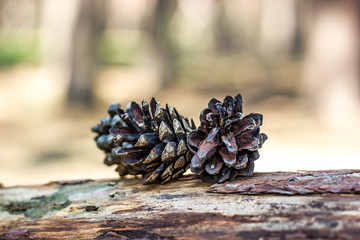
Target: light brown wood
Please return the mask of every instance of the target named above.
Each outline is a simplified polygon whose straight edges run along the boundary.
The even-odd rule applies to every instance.
[[[290,195],[272,194],[249,195],[213,193],[215,186],[190,176],[182,180],[163,185],[141,185],[141,179],[126,179],[118,180],[58,182],[37,186],[0,188],[0,239],[165,239],[305,239],[309,238],[322,239],[357,239],[360,235],[360,196],[354,192],[350,194],[326,194]],[[236,180],[236,184],[242,181],[253,181],[260,185],[264,174],[255,174],[254,177]],[[295,173],[266,173],[267,178],[287,177],[291,178]],[[332,176],[348,174],[343,171],[331,171]]]

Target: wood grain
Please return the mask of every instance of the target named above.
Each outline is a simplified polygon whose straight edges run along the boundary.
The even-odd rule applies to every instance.
[[[256,177],[244,178],[233,181],[220,184],[215,184],[211,186],[211,192],[226,193],[253,194],[264,194],[268,193],[291,195],[301,194],[330,193],[360,193],[360,170],[340,170],[338,171],[321,171],[289,172],[261,173],[255,174]]]
[[[221,189],[216,185],[211,188],[211,183],[205,183],[191,177],[164,185],[142,185],[140,179],[126,179],[118,180],[55,182],[40,186],[16,187],[0,189],[0,239],[357,239],[360,235],[360,193],[351,189],[351,194],[343,193],[295,195],[271,194],[264,192],[257,195],[247,195],[246,191],[241,194],[216,193],[213,191]],[[268,173],[257,174],[253,177],[234,181],[233,185],[243,181],[252,181],[261,186],[262,181],[267,187],[269,183],[263,179],[286,179],[299,173]],[[324,176],[345,175],[344,171],[332,171],[327,173],[323,172],[310,172]],[[312,180],[322,185],[322,181]]]

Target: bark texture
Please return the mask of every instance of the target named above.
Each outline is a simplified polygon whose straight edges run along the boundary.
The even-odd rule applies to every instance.
[[[163,185],[143,185],[139,179],[106,180],[100,181],[84,180],[68,182],[55,182],[40,186],[0,188],[0,239],[169,239],[341,239],[357,239],[360,234],[360,197],[358,187],[360,171],[348,171],[336,171],[297,173],[259,173],[251,177],[236,180],[230,183],[211,185],[189,176],[179,181]],[[307,195],[293,187],[284,191],[259,191],[257,195],[250,191],[231,190],[232,193],[240,192],[242,194],[224,194],[232,183],[237,190],[242,183],[253,184],[264,189],[294,184],[301,188],[303,183],[313,187],[307,188]],[[348,186],[340,189],[342,194],[334,193],[334,187],[322,187],[326,181],[328,186]],[[289,191],[294,191],[293,195],[289,197]],[[329,189],[322,190],[320,195],[318,189]]]
[[[256,178],[245,178],[221,184],[215,184],[211,186],[211,191],[219,193],[229,193],[252,194],[260,194],[269,193],[290,195],[303,194],[328,193],[353,193],[360,194],[360,170],[345,170],[341,171],[327,171],[305,172],[292,173],[286,172],[276,172],[271,174],[265,173],[256,174]]]

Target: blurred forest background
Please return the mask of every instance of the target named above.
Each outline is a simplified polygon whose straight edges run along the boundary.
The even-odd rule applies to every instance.
[[[180,113],[194,119],[197,124],[200,112],[213,96],[221,100],[227,95],[242,94],[245,101],[244,113],[259,112],[264,114],[264,125],[261,129],[270,137],[260,152],[261,156],[254,171],[303,170],[360,168],[360,108],[360,60],[359,56],[360,4],[355,0],[121,0],[0,0],[0,182],[5,185],[45,183],[54,180],[90,178],[117,178],[116,172],[102,164],[104,154],[96,148],[90,128],[106,115],[107,106],[113,102],[121,102],[123,106],[132,100],[150,99],[154,95],[164,104],[176,106]]]

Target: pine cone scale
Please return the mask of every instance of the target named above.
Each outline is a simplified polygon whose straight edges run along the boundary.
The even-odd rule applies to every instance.
[[[129,134],[133,133],[129,130],[129,128],[116,125],[114,126],[109,129],[109,133],[113,136],[116,136],[122,134]]]
[[[175,139],[173,131],[171,129],[167,123],[164,122],[166,121],[161,121],[159,129],[159,139],[163,142],[170,141],[174,141]]]
[[[243,102],[242,97],[239,93],[236,97],[235,95],[234,102],[235,103],[234,110],[234,115],[240,113],[242,116],[243,110]]]
[[[205,167],[205,169],[209,174],[214,175],[219,173],[224,163],[222,161],[216,160],[212,160],[214,161],[210,161]]]
[[[142,160],[147,154],[143,149],[138,147],[135,147],[133,148],[120,149],[116,152],[116,156],[124,161],[124,163],[131,165],[136,164],[142,161]]]
[[[203,166],[203,165],[208,158],[212,157],[215,153],[219,144],[215,142],[210,142],[204,141],[200,146],[198,151],[193,157],[191,161],[193,167],[197,168]]]
[[[146,128],[145,127],[144,121],[143,112],[140,106],[135,102],[131,102],[130,110],[131,116],[135,123],[142,129]]]
[[[248,162],[248,159],[247,154],[239,155],[241,154],[239,154],[236,162],[234,166],[234,168],[239,170],[245,168]]]
[[[236,163],[237,149],[234,150],[236,151],[231,152],[225,147],[221,147],[223,148],[220,148],[219,152],[222,157],[223,160],[226,165],[230,167],[234,165]]]
[[[174,168],[176,169],[184,167],[187,161],[186,160],[184,156],[179,157],[178,159],[174,164]]]
[[[135,147],[153,147],[159,143],[159,138],[158,134],[154,133],[144,133],[146,134],[142,134],[138,139],[135,145]]]
[[[161,144],[156,145],[150,152],[147,157],[143,162],[145,164],[150,163],[154,161],[159,160],[161,159],[161,155],[166,145],[165,143],[161,143]]]
[[[219,180],[218,179],[219,183],[221,183],[229,179],[232,172],[230,168],[223,168],[223,171],[222,171],[220,179]]]
[[[203,142],[207,135],[207,133],[200,130],[196,131],[192,131],[188,136],[187,142],[190,149],[193,153],[196,153],[197,151],[198,146]]]
[[[198,145],[198,150],[192,159],[192,166],[196,168],[202,166],[205,161],[209,158],[213,156],[217,149],[217,148],[220,144],[217,138],[216,139],[216,135],[220,129],[218,128],[214,128],[208,135],[206,139],[203,142],[202,140],[199,147]]]
[[[177,148],[177,154],[178,156],[186,154],[186,153],[188,150],[186,143],[184,140],[180,140],[178,145]]]
[[[231,133],[222,135],[221,136],[220,138],[221,140],[224,144],[227,149],[231,152],[232,152],[236,151],[237,147],[236,144],[236,140],[234,134],[230,132]]]
[[[176,156],[177,148],[177,144],[174,142],[168,142],[165,147],[161,155],[161,160],[164,162],[175,158]]]

